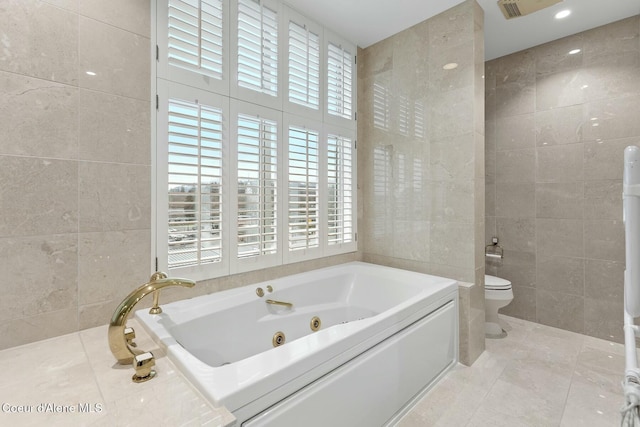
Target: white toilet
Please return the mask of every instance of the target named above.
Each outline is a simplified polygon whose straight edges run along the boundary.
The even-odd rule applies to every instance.
[[[501,278],[489,275],[485,275],[485,335],[490,338],[504,338],[507,334],[499,324],[498,313],[499,309],[508,305],[514,298],[511,282]]]

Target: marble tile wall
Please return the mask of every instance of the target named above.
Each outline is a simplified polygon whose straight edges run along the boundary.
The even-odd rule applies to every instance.
[[[80,1],[0,0],[0,8],[3,48],[0,58],[0,149],[0,272],[4,295],[0,300],[0,348],[6,348],[108,322],[108,318],[98,316],[90,307],[103,305],[114,307],[131,286],[146,279],[150,268],[150,19],[149,2],[144,0],[110,2]]]
[[[0,350],[108,323],[115,308],[132,289],[147,281],[151,272],[151,244],[150,55],[150,2],[146,0],[0,0],[0,27],[2,31],[2,50],[0,54],[0,258],[0,278],[3,294],[0,300]],[[187,293],[182,289],[163,292],[162,301],[167,302],[361,258],[359,252],[203,282]]]
[[[622,341],[624,238],[622,218],[622,159],[625,146],[640,143],[640,16],[636,16],[487,62],[485,83],[486,97],[486,241],[497,235],[505,253],[503,262],[487,262],[487,272],[512,280],[515,298],[512,303],[500,311],[513,316],[601,338]],[[580,53],[569,55],[572,49],[580,49]]]
[[[469,0],[441,14],[360,51],[358,57],[358,132],[359,148],[358,169],[364,214],[360,221],[361,250],[366,261],[454,278],[466,284],[460,288],[461,296],[461,360],[470,364],[484,349],[484,152],[484,70],[483,11],[474,0]],[[457,68],[448,71],[442,68],[447,63],[458,63]]]

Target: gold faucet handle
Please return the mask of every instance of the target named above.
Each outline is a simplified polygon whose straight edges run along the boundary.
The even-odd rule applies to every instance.
[[[126,327],[124,330],[124,334],[127,344],[131,346],[131,347],[135,347],[137,346],[135,342],[133,341],[136,337],[134,329],[130,327]]]
[[[156,376],[156,371],[152,369],[155,365],[155,360],[153,354],[150,352],[146,352],[141,354],[134,356],[133,361],[133,365],[136,372],[133,376],[132,379],[133,382],[138,383],[148,381]]]

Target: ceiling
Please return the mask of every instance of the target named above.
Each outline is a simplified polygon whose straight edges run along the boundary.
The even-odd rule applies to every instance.
[[[505,19],[495,0],[477,0],[485,12],[485,59],[489,60],[631,16],[640,14],[640,0],[565,0],[551,7],[529,15],[509,20]],[[462,2],[462,0],[284,0],[291,6],[303,14],[310,17],[361,47],[366,47],[438,14]],[[563,9],[570,9],[573,14],[562,20],[554,20],[555,12]]]

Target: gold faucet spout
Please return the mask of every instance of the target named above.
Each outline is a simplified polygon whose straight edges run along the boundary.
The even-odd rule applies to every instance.
[[[192,287],[196,284],[192,280],[177,278],[169,278],[163,273],[155,273],[151,278],[149,282],[142,285],[127,296],[119,305],[114,312],[110,322],[108,333],[108,338],[110,349],[119,364],[131,364],[135,356],[143,353],[143,351],[131,348],[127,342],[124,331],[127,319],[134,306],[148,294],[158,291],[163,288],[173,286]]]
[[[268,304],[282,306],[286,307],[291,308],[293,307],[293,304],[289,302],[280,301],[276,300],[268,299],[264,301]]]

